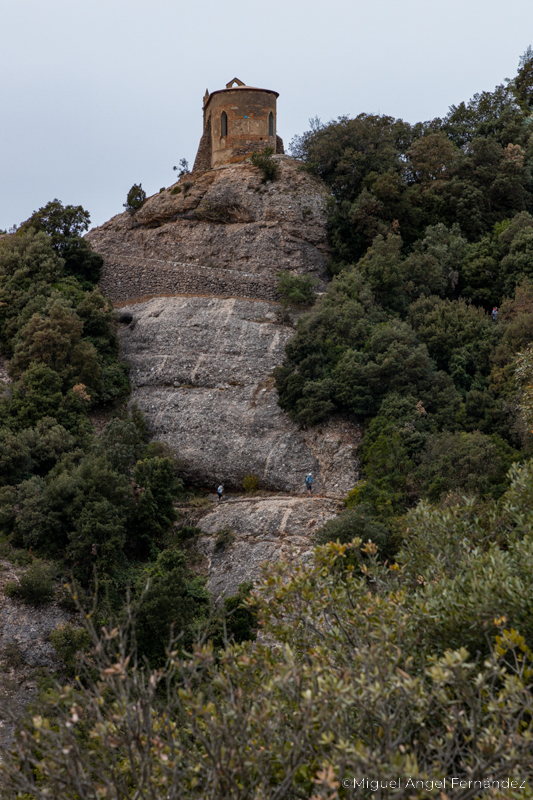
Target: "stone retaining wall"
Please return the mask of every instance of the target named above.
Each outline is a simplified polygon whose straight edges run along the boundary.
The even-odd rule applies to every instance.
[[[128,261],[106,258],[100,284],[102,291],[111,297],[116,304],[141,297],[159,295],[190,294],[226,296],[235,296],[274,301],[281,300],[276,288],[277,279],[225,268],[141,258],[129,258]]]

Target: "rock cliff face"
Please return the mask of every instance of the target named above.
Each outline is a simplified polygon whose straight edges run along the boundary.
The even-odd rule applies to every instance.
[[[276,305],[247,300],[182,296],[155,299],[122,308],[122,318],[133,319],[121,333],[123,356],[130,365],[134,399],[147,417],[154,437],[167,442],[177,451],[185,478],[203,486],[212,486],[221,481],[234,488],[241,488],[244,475],[250,473],[258,476],[261,488],[304,494],[304,474],[313,472],[315,491],[338,497],[344,496],[357,480],[356,446],[359,438],[359,428],[341,420],[322,427],[321,432],[299,430],[279,407],[271,370],[282,361],[286,343],[294,329],[276,323]]]
[[[331,499],[288,497],[282,495],[219,502],[198,524],[205,535],[200,538],[197,547],[208,559],[208,585],[216,600],[222,595],[235,594],[242,582],[254,580],[259,575],[261,563],[277,561],[280,557],[289,560],[302,560],[309,556],[313,545],[313,534],[329,519],[339,511],[339,504]]]
[[[325,230],[325,207],[327,194],[321,183],[299,169],[298,162],[284,156],[276,156],[280,169],[279,179],[262,185],[260,172],[249,163],[226,165],[201,173],[184,175],[175,186],[150,198],[134,216],[123,213],[86,235],[93,248],[104,256],[104,269],[101,282],[102,288],[116,303],[142,297],[184,293],[276,299],[276,271],[288,269],[296,274],[309,273],[324,282],[327,250]]]
[[[339,418],[309,431],[294,425],[278,405],[272,370],[283,361],[285,345],[294,332],[293,325],[280,323],[276,273],[283,269],[315,276],[323,287],[327,251],[325,227],[327,194],[323,186],[286,157],[279,157],[279,179],[263,186],[259,172],[249,162],[183,176],[173,193],[167,190],[149,199],[137,215],[121,214],[87,235],[93,247],[105,257],[102,287],[120,309],[122,355],[131,367],[132,397],[146,415],[153,437],[171,444],[180,459],[182,474],[189,483],[214,489],[222,480],[229,489],[240,490],[245,474],[257,475],[261,490],[286,494],[219,504],[200,523],[205,535],[199,545],[209,561],[209,585],[216,596],[237,590],[239,583],[257,576],[259,562],[290,553],[301,558],[311,549],[313,532],[338,511],[339,503],[359,478],[356,450],[361,434],[359,427]],[[313,472],[315,497],[305,498],[304,475]],[[219,547],[216,531],[231,529],[230,541]]]

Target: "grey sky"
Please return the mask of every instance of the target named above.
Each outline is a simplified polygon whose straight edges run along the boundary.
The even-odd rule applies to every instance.
[[[533,2],[527,0],[393,0],[272,0],[265,4],[237,0],[190,2],[175,0],[1,0],[0,94],[1,104],[0,149],[0,229],[18,223],[54,197],[89,209],[94,226],[121,212],[129,188],[140,181],[149,195],[176,180],[171,167],[184,157],[193,162],[202,129],[202,98],[206,88],[219,89],[235,76],[247,84],[278,90],[278,131],[287,145],[295,134],[307,130],[309,118],[318,115],[324,122],[341,114],[386,113],[414,122],[445,114],[450,104],[469,99],[477,91],[488,90],[515,74],[519,56],[533,40]]]

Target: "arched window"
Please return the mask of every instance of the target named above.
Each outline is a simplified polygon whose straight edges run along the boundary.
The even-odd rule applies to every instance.
[[[226,137],[228,132],[228,122],[227,115],[225,111],[223,111],[221,117],[221,137]]]
[[[268,125],[269,127],[268,132],[269,136],[274,136],[274,117],[272,112],[270,112],[269,117],[269,121]]]

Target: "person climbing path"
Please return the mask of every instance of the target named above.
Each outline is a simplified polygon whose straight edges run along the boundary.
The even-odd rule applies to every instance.
[[[220,501],[222,500],[222,496],[224,492],[224,484],[222,483],[218,486],[217,490],[218,500]]]
[[[312,473],[308,473],[305,478],[305,484],[307,488],[308,494],[308,496],[312,496]]]

